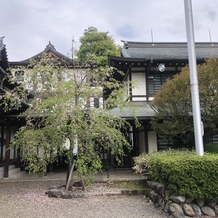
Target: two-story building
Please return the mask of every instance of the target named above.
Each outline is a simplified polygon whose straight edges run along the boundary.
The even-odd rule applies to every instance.
[[[125,75],[115,74],[115,78],[120,81],[136,81],[138,87],[132,88],[129,86],[125,88],[129,97],[127,100],[132,107],[136,108],[136,115],[141,125],[138,129],[134,124],[134,119],[129,109],[124,107],[122,111],[118,108],[114,108],[109,111],[114,115],[122,117],[129,121],[131,125],[129,132],[129,140],[133,148],[131,152],[122,157],[122,162],[121,166],[116,166],[114,158],[108,155],[109,162],[112,167],[123,167],[128,168],[132,166],[132,157],[136,156],[144,152],[149,152],[166,148],[174,142],[172,141],[163,141],[159,139],[157,134],[151,129],[150,121],[155,114],[154,108],[152,108],[151,103],[155,94],[166,81],[167,78],[172,78],[175,74],[179,73],[184,66],[188,64],[188,56],[187,43],[156,43],[134,42],[129,42],[123,41],[123,47],[121,50],[121,57],[109,56],[109,66],[113,66],[118,70],[123,71]],[[25,120],[17,117],[20,111],[11,111],[8,114],[1,109],[0,120],[1,139],[0,150],[0,163],[5,166],[4,171],[4,177],[8,177],[9,168],[9,164],[16,160],[19,167],[19,152],[14,149],[9,150],[5,149],[9,146],[9,141],[13,139],[14,132],[21,126],[25,124]],[[7,68],[11,67],[12,73],[20,83],[25,77],[24,72],[19,70],[20,66],[28,66],[30,59],[39,59],[44,52],[50,55],[54,61],[62,63],[69,63],[70,59],[56,50],[54,46],[50,42],[43,51],[34,56],[23,61],[12,62],[8,62],[5,46],[1,40],[0,47],[1,56],[0,63],[0,67],[1,76],[7,73]],[[218,57],[218,43],[196,43],[196,55],[198,64],[202,63],[210,56],[214,56]],[[103,99],[90,96],[90,106],[103,107]],[[1,93],[11,86],[7,82],[1,83]],[[24,104],[23,109],[29,106]]]
[[[129,96],[128,100],[130,105],[136,108],[136,115],[141,125],[138,129],[134,124],[133,118],[129,110],[125,107],[121,112],[119,108],[115,108],[110,111],[113,114],[124,118],[130,122],[131,126],[129,133],[133,149],[132,152],[123,157],[123,166],[130,167],[132,163],[131,160],[133,156],[137,156],[142,153],[160,150],[166,148],[174,142],[172,141],[164,141],[159,139],[157,134],[151,129],[150,121],[155,114],[154,108],[152,108],[151,103],[155,94],[166,81],[167,78],[172,78],[174,75],[179,73],[184,66],[188,64],[188,54],[187,43],[157,43],[135,42],[123,41],[123,47],[121,50],[121,57],[109,56],[109,66],[113,66],[118,70],[124,72],[124,75],[117,74],[116,79],[120,81],[134,81],[137,83],[137,87],[133,89],[131,87],[127,87],[127,91]],[[204,62],[206,58],[213,56],[218,57],[218,43],[196,43],[196,52],[197,64],[200,64]]]

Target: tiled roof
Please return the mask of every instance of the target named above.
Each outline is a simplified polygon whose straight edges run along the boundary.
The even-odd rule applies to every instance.
[[[124,118],[129,119],[134,119],[133,114],[134,113],[140,121],[140,119],[150,119],[155,115],[155,111],[152,108],[148,102],[141,101],[141,102],[132,101],[131,103],[130,101],[130,106],[136,111],[131,111],[130,108],[126,107],[122,108],[122,109],[117,107],[110,110],[109,109],[109,113],[115,116]]]
[[[0,39],[0,51],[1,51],[5,48],[5,44],[4,46],[3,41],[2,43]]]
[[[56,60],[61,61],[68,61],[72,60],[68,57],[62,54],[56,50],[53,44],[52,45],[50,41],[49,42],[49,43],[43,51],[29,58],[22,61],[18,61],[10,62],[10,64],[11,66],[16,65],[28,65],[30,60],[32,59],[36,59],[40,58],[43,53],[50,53],[54,55]]]
[[[8,58],[7,56],[6,47],[4,43],[3,42],[3,38],[5,37],[0,37],[0,65],[5,71],[8,67],[9,68]]]
[[[44,53],[46,53],[50,52],[54,54],[59,58],[63,60],[69,60],[70,58],[62,54],[56,50],[53,44],[51,44],[50,40],[49,43],[44,50],[44,51],[41,52],[32,57],[25,60],[23,61],[26,61],[30,59],[35,59],[39,57]]]
[[[124,45],[122,49],[121,50],[121,54],[123,57],[130,58],[142,58],[146,60],[156,59],[160,60],[164,59],[165,60],[169,59],[170,60],[187,60],[188,58],[188,54],[187,43],[168,43],[160,42],[156,43],[136,42],[123,41]],[[214,56],[218,57],[218,43],[196,43],[196,58],[199,59],[204,59],[209,57],[210,56]]]

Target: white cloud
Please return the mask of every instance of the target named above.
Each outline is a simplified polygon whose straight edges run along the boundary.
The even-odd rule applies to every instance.
[[[139,41],[151,41],[151,29],[152,29],[154,41],[186,41],[184,6],[184,0],[178,0],[174,1],[170,0],[112,0],[108,1],[94,0],[65,0],[61,1],[57,0],[1,0],[1,13],[0,26],[1,27],[0,36],[5,36],[4,42],[7,46],[8,56],[10,61],[26,59],[42,51],[50,40],[57,50],[66,55],[71,53],[71,48],[72,36],[74,36],[75,41],[74,45],[77,49],[79,45],[79,39],[83,34],[84,30],[90,26],[97,27],[99,31],[109,31],[116,43],[121,44],[120,40]],[[218,18],[217,14],[218,8],[218,0],[192,0],[196,41],[209,41],[209,28],[213,41],[218,41],[217,27],[218,25]]]

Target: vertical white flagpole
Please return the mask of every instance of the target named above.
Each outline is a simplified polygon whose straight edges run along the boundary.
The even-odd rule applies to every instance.
[[[190,80],[191,89],[192,103],[193,116],[194,128],[195,142],[196,154],[202,156],[204,155],[203,141],[202,136],[202,127],[200,109],[199,90],[198,85],[198,81],[196,55],[195,48],[194,35],[193,22],[192,7],[191,0],[184,0],[185,11],[186,25],[187,38],[188,52],[189,60]]]

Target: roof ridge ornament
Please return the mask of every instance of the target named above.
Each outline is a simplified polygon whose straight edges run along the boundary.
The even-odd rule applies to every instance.
[[[3,44],[3,38],[5,38],[5,36],[1,36],[3,37],[0,37],[0,44]]]
[[[50,49],[52,49],[56,51],[55,47],[54,46],[51,42],[50,40],[49,43],[46,47],[45,50]]]
[[[128,49],[128,42],[126,41],[124,41],[124,45],[125,49]]]

